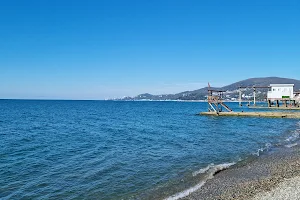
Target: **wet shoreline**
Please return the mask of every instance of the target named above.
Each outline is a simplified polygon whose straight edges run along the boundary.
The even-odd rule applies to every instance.
[[[198,200],[203,199],[207,200],[220,199],[224,200],[227,199],[250,199],[255,196],[259,196],[260,193],[271,191],[273,189],[285,180],[300,176],[300,148],[298,145],[290,148],[282,147],[275,151],[269,152],[258,157],[257,158],[245,163],[240,163],[229,168],[214,175],[214,178],[209,180],[198,190],[181,199],[188,200]]]

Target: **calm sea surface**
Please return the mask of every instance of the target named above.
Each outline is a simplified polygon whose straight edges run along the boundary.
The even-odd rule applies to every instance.
[[[207,103],[195,102],[125,102],[103,101],[46,101],[24,100],[0,100],[0,199],[148,199],[165,198],[192,186],[198,182],[192,178],[192,173],[213,163],[217,164],[235,162],[256,154],[261,150],[267,151],[278,146],[295,143],[300,131],[299,120],[289,119],[221,117],[213,117],[199,116],[194,114],[207,110]],[[230,103],[229,106],[238,111],[237,103]]]

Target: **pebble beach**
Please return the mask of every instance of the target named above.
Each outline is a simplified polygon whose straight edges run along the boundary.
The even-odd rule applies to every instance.
[[[288,148],[287,147],[278,149],[276,151],[270,152],[246,163],[240,163],[216,174],[213,179],[208,180],[203,187],[188,196],[182,199],[189,200],[197,200],[201,199],[210,200],[216,199],[220,200],[231,199],[243,200],[247,199],[258,200],[271,200],[278,199],[283,200],[300,199],[300,149],[298,145]]]

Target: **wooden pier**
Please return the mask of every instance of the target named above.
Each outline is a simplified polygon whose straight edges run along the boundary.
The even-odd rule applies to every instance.
[[[227,116],[244,117],[259,117],[276,118],[300,118],[300,112],[218,112],[220,113],[212,112],[201,112],[200,115],[217,116]]]
[[[208,112],[201,112],[200,115],[215,116],[223,116],[244,117],[258,117],[279,118],[299,118],[300,120],[300,112],[296,111],[292,112],[293,111],[286,112],[282,111],[280,112],[278,111],[274,112],[268,111],[270,112],[235,112],[231,109],[224,103],[222,99],[224,91],[216,90],[210,88],[210,84],[208,84],[208,93],[207,97],[208,105]],[[291,109],[296,108],[298,111],[298,108],[294,107],[289,107],[287,107],[287,103],[285,107],[260,107],[260,108],[264,108],[269,109],[267,108],[282,109],[286,109],[290,108]],[[255,106],[255,92],[256,88],[266,88],[268,87],[260,86],[255,86],[254,89],[254,105],[253,107],[259,108]],[[240,87],[239,90],[240,91],[239,98],[239,102],[241,106],[241,88],[246,88],[244,87]]]

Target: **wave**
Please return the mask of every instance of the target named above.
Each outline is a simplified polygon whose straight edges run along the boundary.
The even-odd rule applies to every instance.
[[[183,198],[200,189],[209,179],[213,179],[215,174],[219,172],[229,168],[231,166],[237,164],[234,162],[230,163],[225,163],[217,165],[211,164],[192,173],[193,178],[194,177],[200,174],[205,174],[204,178],[197,184],[185,190],[168,197],[163,200],[177,200]],[[297,128],[297,129],[293,131],[291,135],[285,139],[285,142],[288,142],[289,144],[284,145],[285,147],[290,148],[298,145],[299,144],[294,142],[300,138],[300,128]],[[254,153],[251,154],[253,155],[260,156],[261,153],[267,151],[274,146],[270,143],[266,143],[264,147],[260,148]],[[297,124],[298,127],[300,127],[300,120]]]
[[[284,141],[291,142],[297,140],[300,136],[300,129],[295,129],[297,130],[293,131],[292,135],[285,139],[287,140]]]
[[[268,151],[272,146],[272,144],[270,143],[266,143],[264,147],[258,149],[256,152],[252,153],[252,155],[260,156],[260,152],[261,153],[265,151]]]
[[[215,165],[213,163],[204,168],[202,168],[192,173],[192,176],[197,176],[198,174],[202,174],[206,172],[212,167]]]
[[[290,148],[298,145],[298,143],[294,143],[286,145],[285,146],[285,147]]]
[[[216,173],[217,173],[228,168],[237,163],[224,163],[217,165],[211,164],[206,167],[199,170],[193,173],[193,176],[195,176],[199,174],[207,173],[204,179],[194,186],[187,189],[181,192],[175,194],[165,199],[166,200],[177,200],[181,198],[185,197],[199,189],[208,181],[206,180],[212,179]]]
[[[264,147],[258,149],[256,152],[252,153],[252,155],[260,156],[261,153],[269,150],[274,146],[284,146],[290,148],[295,146],[299,144],[296,142],[300,137],[300,129],[297,129],[291,132],[293,133],[284,140],[284,141],[277,143],[273,144],[269,143],[266,143]]]
[[[293,131],[291,135],[285,139],[285,142],[289,143],[283,146],[286,146],[284,147],[290,148],[298,145],[299,144],[295,141],[299,140],[300,136],[300,128],[297,128],[297,129]],[[300,127],[300,122],[299,123],[298,121],[297,126]]]

